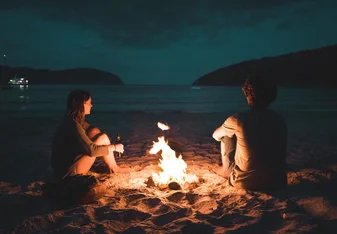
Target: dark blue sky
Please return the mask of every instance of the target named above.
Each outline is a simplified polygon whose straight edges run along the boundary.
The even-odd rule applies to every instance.
[[[337,0],[331,0],[196,0],[172,0],[168,1],[154,0],[60,0],[56,1],[36,0],[0,0],[0,24],[1,28],[0,53],[7,55],[7,66],[27,66],[35,68],[63,69],[67,68],[88,67],[104,70],[118,75],[127,84],[189,84],[201,76],[216,69],[242,61],[320,47],[337,43]]]

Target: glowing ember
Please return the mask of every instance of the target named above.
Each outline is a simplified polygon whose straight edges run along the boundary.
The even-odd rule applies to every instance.
[[[158,165],[164,170],[158,174],[152,172],[153,181],[157,184],[168,184],[171,182],[177,182],[182,185],[186,182],[190,183],[199,181],[196,175],[190,175],[186,174],[187,165],[180,154],[178,158],[176,155],[176,151],[172,150],[165,140],[163,136],[158,138],[158,142],[154,142],[152,149],[150,151],[151,154],[156,154],[161,150],[162,152],[160,162]],[[163,130],[168,130],[170,126],[158,122],[158,127]]]
[[[162,130],[168,130],[171,128],[169,126],[160,122],[157,123],[158,128],[160,128]]]

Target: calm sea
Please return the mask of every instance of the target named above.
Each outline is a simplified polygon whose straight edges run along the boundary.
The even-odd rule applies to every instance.
[[[80,88],[90,92],[93,100],[93,111],[112,112],[127,112],[131,111],[150,112],[156,112],[171,111],[197,113],[204,113],[223,112],[241,110],[247,109],[247,104],[240,87],[203,87],[181,86],[105,86],[91,85],[79,86],[59,85],[53,86],[31,85],[27,87],[16,87],[11,90],[0,90],[0,108],[1,112],[18,112],[51,114],[65,110],[66,99],[69,91]],[[277,101],[271,106],[275,109],[282,111],[337,111],[337,89],[318,89],[308,88],[304,89],[288,88],[279,88],[279,95]]]

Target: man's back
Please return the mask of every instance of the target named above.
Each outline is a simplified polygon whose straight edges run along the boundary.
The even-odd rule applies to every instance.
[[[286,124],[284,118],[276,112],[267,109],[265,110],[252,110],[247,112],[243,112],[229,118],[228,120],[235,124],[235,134],[237,138],[237,146],[235,156],[235,165],[229,179],[230,183],[235,187],[253,190],[270,189],[282,187],[286,184],[285,165],[286,162],[287,132]]]

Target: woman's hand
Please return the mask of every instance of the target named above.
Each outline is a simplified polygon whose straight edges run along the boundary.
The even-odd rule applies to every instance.
[[[124,152],[124,145],[120,143],[116,144],[113,144],[109,146],[109,152],[113,152],[114,151],[122,153]]]
[[[118,152],[123,153],[124,151],[124,145],[120,143],[114,145],[115,147],[115,151]]]

